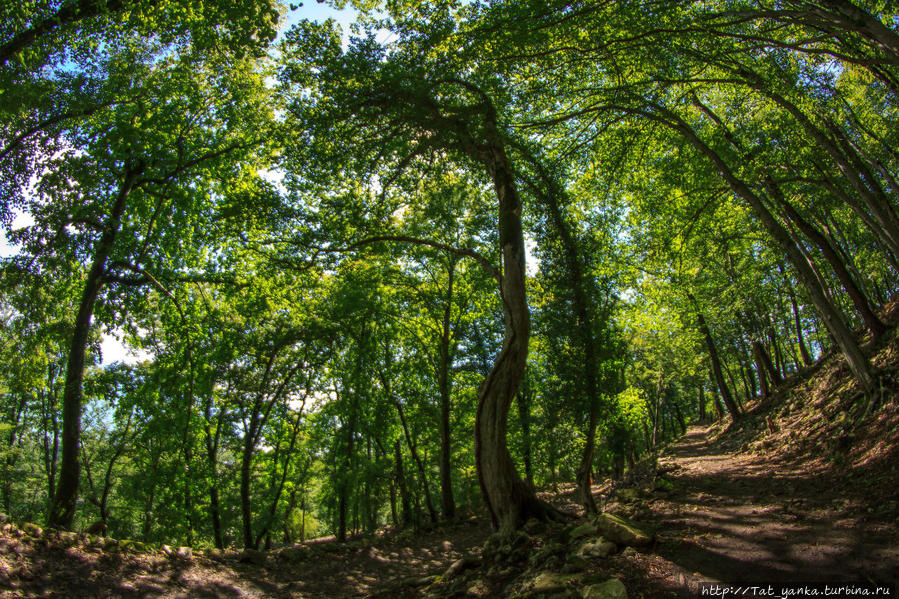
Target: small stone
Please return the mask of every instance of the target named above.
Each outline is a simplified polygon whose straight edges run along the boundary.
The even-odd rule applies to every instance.
[[[582,595],[583,599],[627,599],[627,592],[623,583],[618,578],[612,578],[602,583],[594,584],[584,588]]]
[[[44,531],[38,526],[32,523],[25,523],[21,526],[23,531],[30,536],[37,538],[41,537]]]
[[[569,538],[573,540],[590,536],[594,536],[597,534],[598,530],[596,525],[591,523],[585,523],[573,528],[569,533]]]
[[[639,528],[636,524],[625,519],[608,513],[603,513],[598,516],[595,521],[597,527],[607,539],[619,545],[636,546],[642,546],[649,545],[652,540],[648,534]]]
[[[632,547],[627,547],[621,552],[621,556],[626,557],[631,557],[636,555],[639,553]]]
[[[164,555],[168,556],[172,556],[174,553],[173,549],[168,545],[164,544],[160,546],[160,550]]]
[[[490,594],[490,590],[486,583],[482,580],[479,579],[474,581],[471,585],[469,585],[466,591],[466,595],[472,597],[488,597]]]
[[[575,555],[585,558],[604,558],[616,552],[618,547],[613,543],[602,538],[595,541],[586,541],[580,545]]]
[[[182,546],[176,550],[176,554],[178,558],[189,560],[192,558],[192,550],[190,547],[186,547]]]
[[[535,593],[548,593],[557,592],[565,590],[567,583],[575,576],[549,572],[542,572],[529,583],[529,589]]]
[[[533,518],[528,520],[525,524],[522,529],[525,532],[530,535],[535,535],[545,530],[545,524],[537,519]]]

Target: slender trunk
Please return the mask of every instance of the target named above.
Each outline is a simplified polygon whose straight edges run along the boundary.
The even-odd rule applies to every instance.
[[[7,514],[11,514],[12,492],[12,470],[15,464],[15,454],[13,450],[19,437],[19,430],[26,402],[26,395],[23,393],[19,393],[19,399],[13,409],[13,416],[10,420],[12,425],[7,442],[7,455],[5,459],[5,467],[3,487],[3,501],[4,509]]]
[[[704,385],[700,384],[698,392],[698,417],[700,423],[704,423],[706,419],[705,404],[704,389]]]
[[[791,285],[787,282],[787,292],[790,300],[799,350],[802,361],[805,366],[810,366],[813,362],[805,341],[803,329],[795,293]],[[783,267],[779,266],[783,275],[784,273]]]
[[[338,515],[337,540],[341,542],[345,542],[347,537],[349,489],[349,479],[352,468],[352,457],[355,447],[355,411],[353,408],[347,428],[347,448],[343,463],[343,469],[340,479],[338,493],[339,497],[338,504]]]
[[[771,360],[770,355],[763,344],[759,341],[753,341],[753,350],[760,360],[762,365],[769,376],[772,383],[772,387],[781,383],[782,381],[780,374]]]
[[[713,398],[713,403],[717,417],[720,421],[724,416],[724,410],[721,403],[719,395],[719,388],[717,385],[717,378],[714,373],[714,369],[710,365],[709,380],[711,384],[710,388]]]
[[[531,486],[533,486],[533,472],[530,421],[530,407],[531,391],[527,376],[525,378],[517,396],[517,404],[519,421],[522,432],[522,452],[526,479]]]
[[[455,507],[452,483],[451,460],[451,432],[450,425],[451,403],[450,387],[451,347],[451,319],[454,277],[457,260],[457,256],[451,256],[448,274],[447,294],[443,317],[438,378],[441,406],[440,432],[441,438],[440,465],[441,491],[441,505],[444,518],[451,519],[455,517]]]
[[[748,382],[749,376],[747,376],[747,369],[745,364],[741,363],[740,362],[738,370],[744,390],[745,405],[754,398],[754,394],[751,390]]]
[[[754,340],[752,344],[753,355],[755,359],[757,376],[759,380],[761,391],[761,397],[762,401],[766,400],[769,397],[770,393],[766,372],[767,369],[764,364],[763,351],[764,351],[759,342]]]
[[[853,278],[842,259],[834,248],[820,231],[809,222],[803,218],[785,198],[778,186],[768,179],[767,186],[771,194],[783,208],[790,220],[794,222],[801,232],[820,249],[824,257],[830,265],[866,326],[874,339],[879,339],[887,329],[886,325],[877,317],[867,297]]]
[[[81,426],[81,410],[86,352],[91,322],[96,302],[103,284],[107,260],[114,246],[126,205],[127,198],[133,188],[142,169],[130,169],[126,172],[115,199],[108,219],[94,251],[93,261],[83,289],[69,349],[63,399],[62,455],[58,487],[55,493],[48,520],[48,526],[63,529],[71,528],[76,508],[80,477],[79,451]]]
[[[395,483],[400,495],[402,522],[402,526],[407,526],[412,523],[412,510],[410,498],[407,488],[399,439],[394,444],[395,478]]]
[[[217,420],[215,434],[211,432],[210,422],[212,418],[212,397],[211,392],[207,397],[205,409],[205,420],[204,427],[208,464],[211,475],[209,489],[210,504],[209,508],[214,544],[220,550],[224,549],[224,540],[221,519],[221,508],[217,480],[218,482],[218,447],[223,420],[224,412],[220,410]]]
[[[584,260],[579,250],[573,224],[566,217],[559,200],[565,194],[564,190],[535,157],[530,158],[546,188],[542,190],[534,186],[548,213],[561,242],[565,265],[568,275],[576,327],[575,339],[584,351],[583,376],[583,389],[588,408],[584,448],[576,473],[576,483],[578,498],[588,513],[597,513],[597,508],[593,497],[591,475],[596,443],[596,431],[599,419],[600,399],[597,377],[598,365],[593,316],[595,311],[586,288]]]
[[[734,420],[740,418],[740,412],[738,407],[732,396],[724,378],[723,370],[713,338],[702,313],[699,311],[698,304],[692,294],[687,294],[694,306],[700,331],[704,337],[709,355],[713,376],[713,380],[716,384],[718,390],[726,405],[729,412]]]
[[[250,476],[252,461],[255,445],[253,435],[246,434],[244,440],[241,456],[240,485],[240,500],[244,546],[247,549],[255,549],[254,537],[252,529],[252,510],[250,494]]]
[[[284,456],[284,462],[280,478],[278,479],[277,484],[271,493],[272,497],[268,510],[267,517],[257,535],[255,543],[258,546],[262,538],[266,537],[266,544],[270,545],[270,532],[271,526],[275,519],[278,505],[286,483],[291,460],[294,454],[294,450],[300,429],[302,407],[296,417],[296,421],[292,430],[288,448]],[[275,468],[273,474],[273,479],[277,473],[278,451],[276,451],[272,459],[275,464]]]
[[[705,155],[718,169],[723,179],[728,183],[732,190],[750,206],[759,220],[777,244],[781,246],[808,292],[811,299],[827,327],[840,347],[857,381],[866,393],[873,392],[875,386],[870,364],[862,352],[851,330],[844,321],[842,315],[828,299],[793,238],[768,209],[760,198],[741,180],[736,176],[721,156],[701,140],[693,129],[678,116],[663,108],[657,106],[665,115],[665,119],[651,113],[647,115],[658,120],[677,131],[698,151]]]

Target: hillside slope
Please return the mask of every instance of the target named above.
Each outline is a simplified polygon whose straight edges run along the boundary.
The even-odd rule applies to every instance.
[[[896,377],[899,367],[899,341],[894,330],[872,352],[883,389],[870,405],[860,396],[839,359],[831,356],[785,382],[766,404],[751,403],[740,421],[690,427],[687,435],[665,449],[656,462],[648,460],[624,483],[605,482],[593,488],[607,516],[596,519],[580,517],[569,492],[543,495],[574,516],[571,522],[545,525],[533,521],[512,540],[491,536],[487,522],[477,517],[427,531],[386,535],[343,543],[326,540],[268,552],[194,552],[43,530],[33,525],[0,522],[0,597],[371,597],[696,597],[702,582],[860,582],[899,583],[899,423]],[[896,322],[895,303],[889,320]]]

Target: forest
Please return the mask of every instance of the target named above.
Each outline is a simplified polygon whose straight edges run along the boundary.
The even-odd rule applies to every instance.
[[[249,563],[326,538],[344,548],[387,536],[409,541],[474,525],[483,568],[464,557],[442,576],[382,596],[603,596],[584,582],[512,583],[520,573],[502,560],[536,530],[560,530],[602,515],[616,496],[639,519],[622,488],[674,498],[686,442],[708,427],[732,452],[792,448],[843,480],[870,481],[859,497],[891,535],[899,522],[895,497],[899,348],[899,6],[887,0],[401,0],[284,4],[279,0],[31,0],[0,3],[0,344],[0,522],[104,539],[191,556],[205,552]],[[15,578],[0,549],[0,597],[39,596],[1,590]],[[888,573],[899,557],[886,549],[865,557]],[[632,581],[623,575],[632,596],[672,596]],[[310,596],[284,588],[234,596]],[[876,475],[855,466],[878,458]],[[816,421],[801,429],[799,411]],[[664,554],[663,531],[652,545]]]

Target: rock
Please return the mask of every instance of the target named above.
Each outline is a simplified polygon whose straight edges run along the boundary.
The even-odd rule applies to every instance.
[[[103,547],[104,551],[112,551],[116,549],[118,545],[118,540],[111,538],[106,538]],[[143,545],[145,552],[146,546],[142,544],[136,544],[136,549]]]
[[[58,534],[58,538],[61,544],[68,546],[76,544],[78,540],[78,536],[76,533],[69,531],[60,531]]]
[[[160,550],[164,555],[172,557],[171,556],[175,554],[174,553],[173,549],[169,546],[164,544],[160,546]]]
[[[182,546],[177,548],[176,553],[177,557],[188,560],[192,559],[192,550],[190,547],[186,547]]]
[[[0,512],[0,523],[4,523],[8,521],[9,520],[9,516],[4,513]]]
[[[521,530],[530,535],[536,535],[542,532],[546,529],[546,524],[537,519],[533,518],[527,521]]]
[[[595,522],[597,527],[604,537],[613,542],[619,545],[634,546],[645,546],[650,544],[652,540],[650,536],[636,525],[636,524],[625,519],[608,513],[603,513],[596,517]]]
[[[418,587],[428,586],[435,581],[436,577],[435,575],[429,575],[427,576],[414,576],[405,578],[401,581],[400,586],[417,588]]]
[[[590,536],[594,536],[598,533],[598,529],[596,525],[588,522],[578,526],[569,531],[568,535],[569,539],[574,540]]]
[[[577,555],[570,555],[563,566],[561,570],[565,574],[582,572],[589,564],[586,559]]]
[[[528,561],[529,565],[536,569],[551,569],[551,566],[547,565],[550,561],[554,561],[559,559],[567,552],[567,547],[559,542],[551,541],[535,552],[530,554]]]
[[[478,559],[470,557],[464,557],[457,560],[444,572],[443,577],[444,580],[450,580],[466,569],[478,566],[480,562]]]
[[[639,553],[632,547],[627,547],[622,551],[621,556],[626,557],[631,557],[636,555]]]
[[[482,580],[478,579],[468,586],[466,590],[466,595],[472,597],[487,597],[491,594],[488,585]]]
[[[634,488],[621,488],[616,491],[616,497],[619,501],[627,503],[636,502],[641,499],[639,490]]]
[[[576,576],[545,571],[541,573],[527,584],[527,589],[534,593],[552,593],[566,590],[567,583]]]
[[[24,523],[22,526],[23,533],[24,532],[30,536],[37,538],[41,537],[44,531],[38,526],[32,523]]]
[[[583,599],[627,599],[627,593],[624,585],[618,578],[612,578],[602,583],[595,584],[585,587],[582,593]]]
[[[618,547],[615,544],[600,537],[600,538],[594,541],[587,540],[580,545],[576,552],[576,555],[583,558],[604,558],[616,552]]]

